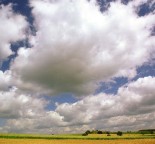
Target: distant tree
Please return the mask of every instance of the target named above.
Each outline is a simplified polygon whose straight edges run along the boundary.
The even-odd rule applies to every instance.
[[[118,136],[122,136],[124,134],[120,131],[118,131],[117,134]]]
[[[87,136],[88,134],[87,133],[83,133],[82,136]]]
[[[97,134],[98,132],[98,130],[93,130],[92,129],[91,134]]]
[[[138,133],[140,133],[144,135],[145,134],[154,134],[155,130],[155,129],[142,129],[144,130],[139,130]]]
[[[92,129],[91,134],[95,134],[96,132],[97,131],[93,130]]]
[[[154,134],[154,131],[152,130],[151,129],[150,134]]]
[[[84,133],[91,134],[91,132],[92,131],[88,130]]]
[[[103,134],[103,132],[101,131],[97,131],[97,134]]]
[[[86,131],[86,132],[82,134],[82,136],[86,136],[92,132],[89,130]]]
[[[107,136],[111,136],[109,131],[106,132]]]
[[[143,135],[146,133],[143,131],[139,132]]]

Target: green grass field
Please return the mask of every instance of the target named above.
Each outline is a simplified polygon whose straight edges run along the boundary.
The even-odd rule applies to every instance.
[[[123,134],[123,136],[118,136],[115,134],[111,134],[111,136],[107,136],[106,134],[90,134],[87,136],[83,136],[80,134],[67,134],[51,135],[34,134],[0,134],[0,138],[17,139],[77,139],[94,140],[105,140],[122,139],[155,139],[155,134],[143,134],[145,135],[139,134]]]

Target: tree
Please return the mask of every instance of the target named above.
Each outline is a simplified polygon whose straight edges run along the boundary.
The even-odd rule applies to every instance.
[[[86,132],[82,134],[82,136],[86,136],[91,133],[90,130],[87,130]]]
[[[83,133],[82,136],[87,136],[88,134],[87,133]]]
[[[118,131],[117,134],[118,136],[122,136],[124,134],[120,131]]]
[[[84,133],[90,134],[91,133],[90,130],[88,130]]]
[[[150,134],[154,134],[154,131],[152,130],[151,129]]]
[[[101,131],[97,131],[97,134],[103,134],[103,132]]]
[[[106,131],[107,136],[112,136],[109,134],[111,133],[107,131],[107,133]]]

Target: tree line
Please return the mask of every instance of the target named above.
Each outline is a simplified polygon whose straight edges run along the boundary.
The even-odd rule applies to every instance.
[[[91,130],[86,130],[88,131],[84,131],[86,132],[81,135],[86,136],[90,134],[107,134],[107,136],[111,136],[111,133],[110,131],[106,131],[96,130],[89,131]],[[117,131],[119,132],[111,132],[114,133],[118,135],[118,136],[122,136],[123,134],[123,132],[121,131]]]
[[[97,130],[88,130],[86,131],[81,135],[86,136],[90,134],[107,134],[107,136],[111,136],[111,134],[115,134],[119,136],[122,136],[124,132],[124,135],[125,133],[132,134],[144,134],[142,135],[147,134],[154,134],[155,133],[155,129],[142,129],[144,130],[134,131],[129,131],[125,132],[120,131],[114,132],[107,131]]]

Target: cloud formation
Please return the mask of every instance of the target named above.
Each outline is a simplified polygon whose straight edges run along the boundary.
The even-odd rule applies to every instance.
[[[80,122],[81,119],[82,123],[86,122],[88,123],[92,121],[97,120],[107,119],[111,117],[119,116],[123,116],[136,115],[154,112],[155,107],[154,103],[155,99],[155,89],[154,91],[155,78],[153,77],[144,77],[146,78],[141,78],[134,82],[130,83],[129,84],[119,88],[117,95],[110,95],[102,93],[99,94],[94,96],[88,96],[85,98],[81,100],[76,103],[70,104],[66,103],[58,105],[56,111],[61,114],[60,115],[64,116],[64,120],[68,121],[71,123],[76,123],[76,121]]]
[[[4,72],[0,71],[0,91],[7,91],[10,85],[11,76],[10,71],[6,71]]]
[[[0,71],[0,119],[5,119],[4,126],[0,126],[0,131],[4,132],[37,133],[60,133],[81,132],[90,129],[119,130],[136,130],[144,128],[152,128],[155,124],[155,91],[154,87],[155,83],[155,77],[148,76],[133,80],[137,74],[137,68],[147,63],[151,63],[154,57],[155,47],[155,38],[152,34],[155,25],[154,16],[152,12],[144,16],[138,16],[137,12],[140,5],[144,4],[147,0],[139,1],[132,1],[125,5],[119,1],[111,2],[105,11],[101,12],[99,6],[94,1],[80,0],[61,0],[57,1],[49,0],[32,0],[28,2],[32,8],[32,16],[34,19],[34,26],[36,31],[36,35],[28,35],[28,40],[31,45],[31,48],[20,47],[17,52],[17,56],[11,61],[10,66],[6,72]],[[25,29],[28,27],[25,17],[14,13],[11,5],[5,6],[1,4],[0,11],[0,31],[3,31],[0,35],[0,61],[3,61],[13,53],[10,47],[11,43],[16,42],[26,37]],[[116,94],[112,94],[100,93],[95,95],[94,92],[98,87],[100,82],[110,81],[117,77],[124,77],[131,81],[119,88]],[[78,97],[77,101],[73,103],[63,103],[59,104],[59,101],[54,105],[55,109],[49,109],[52,105],[44,95],[51,96],[62,93],[67,93],[69,92]]]
[[[57,113],[53,111],[47,111],[45,107],[46,107],[48,103],[45,99],[36,97],[36,96],[31,95],[23,94],[16,88],[11,88],[10,90],[6,92],[7,91],[0,92],[0,106],[1,104],[0,111],[0,118],[6,119],[7,120],[1,131],[4,132],[22,132],[20,133],[27,132],[34,132],[36,133],[43,130],[44,134],[45,133],[47,128],[48,130],[47,134],[53,127],[62,126],[66,123],[61,120],[64,118]]]
[[[0,63],[13,53],[13,52],[10,47],[11,43],[21,40],[25,38],[25,31],[28,25],[26,21],[25,17],[19,14],[15,14],[12,9],[12,4],[5,6],[4,5],[0,5],[0,33]]]
[[[152,29],[155,24],[154,19],[154,13],[142,17],[138,17],[135,6],[133,4],[125,5],[119,2],[112,2],[108,10],[103,13],[100,12],[99,8],[100,7],[93,2],[89,2],[85,0],[72,1],[68,0],[53,1],[33,0],[29,3],[33,9],[32,13],[35,20],[36,36],[31,36],[30,40],[33,46],[28,49],[22,48],[18,51],[18,55],[12,64],[11,69],[15,78],[19,80],[17,85],[18,85],[22,88],[38,91],[39,90],[50,95],[66,92],[70,92],[76,95],[84,95],[93,93],[95,91],[98,82],[108,80],[115,77],[122,77],[120,76],[131,78],[136,75],[136,68],[151,60],[151,53],[154,51],[155,39],[151,34]]]
[[[0,113],[0,118],[16,118],[18,119],[19,117],[26,118],[31,118],[35,112],[35,116],[36,116],[40,113],[41,113],[44,108],[45,102],[37,98],[32,97],[29,95],[25,95],[18,92],[17,88],[11,88],[10,90],[6,91],[1,91],[0,94],[0,106],[1,104]]]
[[[6,124],[7,127],[3,126],[3,130],[11,132],[13,131],[22,132],[35,132],[54,133],[79,132],[84,131],[88,129],[121,130],[136,130],[144,128],[150,128],[154,126],[155,114],[154,110],[155,108],[154,102],[155,100],[155,92],[154,88],[155,82],[155,77],[146,77],[144,78],[140,78],[136,81],[123,86],[119,89],[117,95],[110,95],[102,93],[95,96],[93,95],[87,96],[80,100],[72,104],[66,103],[61,104],[57,104],[55,111],[49,111],[45,109],[47,102],[42,99],[38,99],[24,95],[15,95],[15,91],[11,92],[14,94],[13,97],[7,94],[8,93],[3,93],[3,98],[12,98],[11,103],[15,102],[16,107],[20,110],[15,112],[17,113],[13,113],[16,108],[12,109],[12,106],[8,107],[7,110],[11,112],[9,116],[13,119],[9,119]],[[12,114],[13,114],[19,117],[14,119]],[[3,103],[2,105],[3,111],[7,111],[3,107]],[[1,117],[6,117],[5,115],[1,115]],[[13,98],[16,97],[16,100]]]

